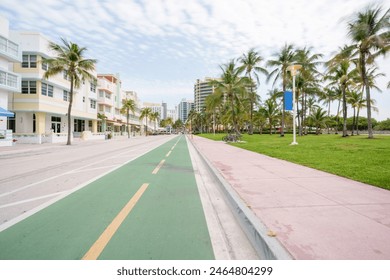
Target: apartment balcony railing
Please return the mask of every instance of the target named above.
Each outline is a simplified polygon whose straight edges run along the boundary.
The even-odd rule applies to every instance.
[[[18,45],[18,44],[15,43],[2,36],[0,36],[0,56],[4,57],[12,62],[22,62],[22,53]]]
[[[21,77],[18,75],[14,73],[3,70],[0,69],[0,88],[11,91],[17,92],[21,92]]]

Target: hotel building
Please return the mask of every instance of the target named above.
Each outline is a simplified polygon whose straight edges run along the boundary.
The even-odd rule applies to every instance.
[[[214,92],[213,86],[210,85],[210,82],[215,79],[213,78],[207,77],[203,80],[197,79],[195,84],[194,85],[194,107],[195,111],[199,113],[203,111],[206,105],[205,102],[206,98]]]
[[[13,92],[17,93],[21,91],[21,76],[13,72],[13,63],[20,63],[22,60],[22,54],[20,50],[20,46],[15,42],[9,39],[9,22],[4,18],[0,16],[0,146],[12,146],[12,130],[9,129],[9,120],[14,117],[14,113],[9,111],[8,104],[9,97],[12,98]]]
[[[47,79],[43,77],[45,72],[49,67],[42,59],[56,56],[49,48],[50,41],[40,33],[34,32],[30,32],[10,31],[10,38],[15,42],[17,42],[23,51],[22,56],[22,62],[14,63],[13,70],[22,77],[21,88],[21,92],[13,94],[12,98],[8,100],[10,110],[16,113],[12,123],[10,121],[10,128],[14,131],[18,141],[31,143],[56,142],[65,142],[68,128],[67,113],[70,96],[70,82],[68,77],[66,71],[62,73]],[[73,136],[80,136],[82,132],[89,131],[93,133],[97,133],[97,84],[96,79],[89,81],[84,81],[80,88],[74,88],[74,94],[72,110],[72,121],[71,121]]]

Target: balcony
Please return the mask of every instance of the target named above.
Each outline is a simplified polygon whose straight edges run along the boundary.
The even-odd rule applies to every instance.
[[[17,92],[21,92],[21,77],[18,75],[12,72],[10,72],[3,70],[0,69],[0,88],[9,91]]]
[[[11,62],[22,62],[22,53],[18,45],[18,44],[15,43],[2,36],[0,36],[0,56],[3,57]]]

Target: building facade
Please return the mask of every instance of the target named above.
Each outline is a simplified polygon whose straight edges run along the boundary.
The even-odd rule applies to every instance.
[[[182,99],[178,106],[178,119],[179,119],[184,123],[187,121],[190,111],[194,109],[194,103],[195,102],[184,99]]]
[[[13,64],[14,72],[18,73],[21,77],[21,92],[13,94],[12,98],[8,100],[9,106],[15,113],[14,119],[10,123],[10,127],[14,132],[19,141],[32,143],[55,142],[62,142],[67,136],[68,125],[67,118],[67,113],[70,96],[70,82],[68,77],[66,71],[62,73],[47,79],[44,78],[45,71],[48,69],[48,65],[42,60],[46,58],[54,57],[55,54],[49,49],[49,40],[41,34],[36,32],[27,32],[11,31],[10,36],[14,41],[18,43],[22,50],[22,62]],[[82,132],[86,131],[97,132],[97,122],[96,118],[97,108],[96,78],[90,81],[85,81],[79,88],[75,88],[72,106],[71,130],[73,131],[73,136],[80,136]]]
[[[205,102],[206,98],[214,92],[214,88],[210,84],[210,82],[215,79],[213,78],[207,77],[203,80],[197,79],[195,84],[194,85],[194,107],[195,111],[199,113],[203,111],[206,105]]]
[[[12,146],[12,130],[9,129],[9,121],[14,118],[14,112],[9,111],[8,104],[9,97],[12,99],[14,93],[20,92],[21,88],[21,77],[13,71],[13,63],[21,63],[22,59],[20,47],[17,43],[9,39],[9,23],[7,19],[0,17],[0,146]]]

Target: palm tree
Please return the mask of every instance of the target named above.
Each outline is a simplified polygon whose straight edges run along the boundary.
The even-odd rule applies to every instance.
[[[307,95],[314,95],[319,92],[318,85],[318,78],[320,75],[319,70],[318,72],[317,67],[323,63],[318,60],[324,56],[318,53],[312,53],[312,47],[305,47],[296,51],[296,62],[303,66],[299,73],[298,78],[302,81],[300,90],[301,94],[301,124],[299,128],[301,136],[304,133],[303,128],[305,128],[305,134],[307,133],[305,124],[307,108]]]
[[[213,120],[212,119],[213,125],[213,132],[215,135],[215,129],[217,125],[216,118],[216,113],[217,109],[221,106],[223,101],[222,94],[216,92],[206,97],[205,104],[206,102],[206,112],[211,112]]]
[[[151,113],[149,118],[151,119],[149,120],[154,122],[154,130],[157,131],[156,125],[158,121],[159,117],[160,116],[158,112],[155,112]]]
[[[146,107],[141,110],[141,113],[139,118],[142,120],[145,118],[146,118],[145,135],[146,136],[147,136],[148,128],[148,117],[149,119],[152,113],[152,109],[150,107]]]
[[[44,78],[47,79],[50,77],[66,71],[70,81],[70,95],[67,115],[68,117],[68,130],[67,145],[71,145],[71,133],[72,129],[71,120],[71,114],[73,102],[74,89],[79,88],[84,80],[94,81],[96,79],[91,72],[95,70],[95,65],[98,60],[84,58],[84,54],[87,49],[84,47],[79,47],[76,43],[69,42],[62,38],[61,38],[63,45],[56,44],[51,42],[48,47],[54,51],[56,55],[54,58],[44,59],[48,66],[48,70],[44,73]]]
[[[270,128],[270,134],[272,134],[272,128],[275,124],[277,120],[279,115],[279,111],[277,107],[276,101],[270,98],[265,101],[263,106],[260,110],[262,115],[268,120],[269,130]]]
[[[97,118],[101,120],[102,122],[102,132],[105,132],[106,128],[106,122],[107,116],[104,114],[98,113],[97,116]]]
[[[244,67],[246,76],[249,78],[250,85],[249,86],[250,89],[248,93],[248,100],[250,103],[250,110],[249,135],[253,134],[253,114],[254,106],[258,98],[255,90],[259,82],[259,77],[257,73],[260,72],[268,76],[268,71],[264,68],[260,67],[259,64],[263,59],[254,49],[250,49],[247,54],[243,54],[243,55],[240,59],[240,61]],[[252,77],[252,75],[255,77],[257,84],[255,82]]]
[[[319,135],[322,127],[325,127],[326,125],[327,115],[326,117],[327,112],[321,108],[319,107],[314,111],[309,118],[312,123],[316,128],[316,134]]]
[[[288,75],[287,71],[287,67],[293,63],[295,59],[295,55],[294,46],[290,44],[290,45],[285,44],[285,46],[281,49],[279,53],[275,53],[274,56],[277,58],[273,60],[272,59],[267,61],[267,66],[271,67],[275,67],[275,69],[271,71],[267,79],[268,82],[273,76],[274,78],[273,87],[278,79],[282,79],[282,86],[283,94],[286,90],[288,80],[287,75]],[[285,105],[284,94],[282,97],[282,123],[281,127],[280,136],[284,137],[284,130],[285,108],[284,110]]]
[[[383,55],[390,50],[389,29],[390,31],[390,8],[383,12],[382,11],[382,7],[367,6],[363,11],[355,13],[352,19],[348,24],[348,34],[354,43],[353,47],[355,51],[354,55],[358,57],[358,65],[361,78],[366,93],[367,111],[368,133],[369,134],[368,138],[373,138],[372,122],[371,117],[371,101],[370,88],[368,76],[367,66],[374,64],[375,60],[378,56]]]
[[[340,87],[339,88],[342,94],[343,112],[343,137],[348,136],[346,122],[347,124],[347,98],[346,96],[349,86],[354,84],[354,80],[356,80],[358,73],[358,69],[352,67],[351,58],[351,48],[347,47],[342,48],[339,53],[334,56],[331,60],[326,63],[329,69],[327,75],[325,79],[331,80],[330,86],[336,85]]]
[[[126,99],[122,101],[123,105],[122,103],[121,113],[124,114],[126,114],[127,126],[127,130],[128,138],[130,138],[130,134],[129,123],[130,112],[132,112],[134,114],[136,107],[135,101],[132,99]]]
[[[237,118],[237,111],[239,108],[240,96],[242,96],[246,90],[246,86],[250,84],[248,78],[240,76],[243,71],[243,67],[237,67],[235,61],[231,60],[230,62],[221,66],[220,67],[223,72],[220,79],[212,81],[212,85],[215,86],[215,91],[222,94],[226,97],[228,102],[230,103],[233,128],[236,135],[240,135]]]

